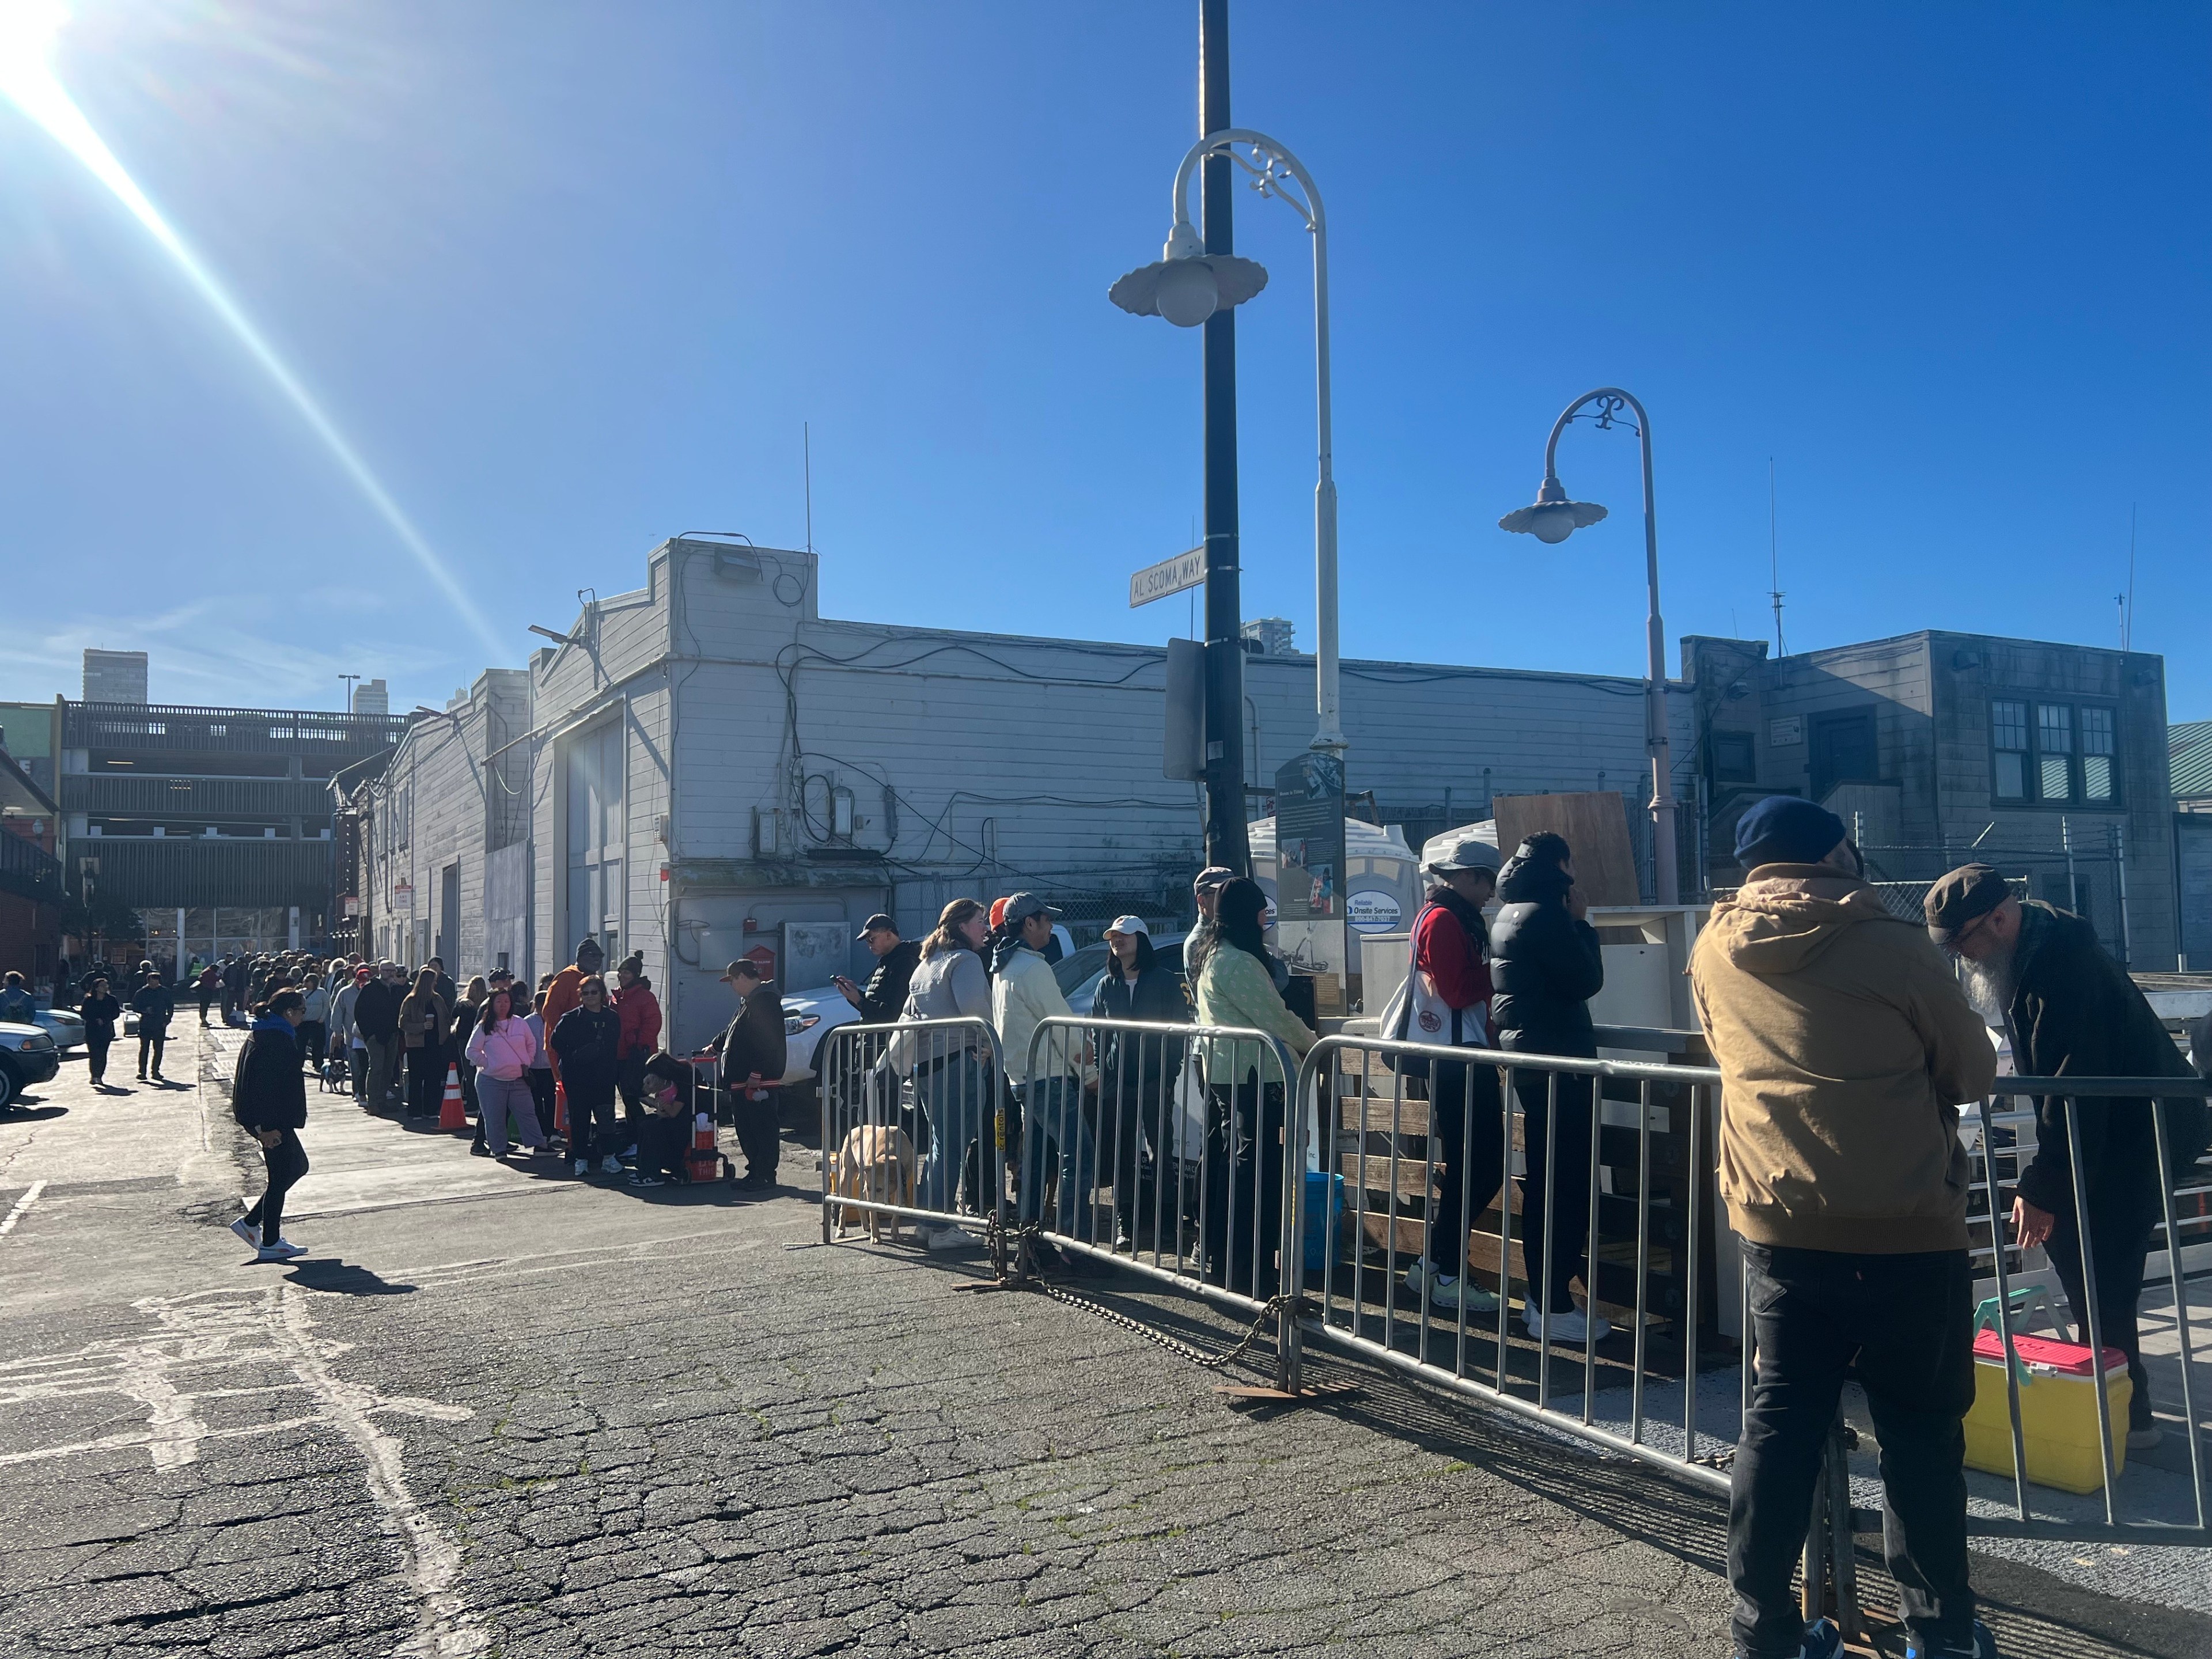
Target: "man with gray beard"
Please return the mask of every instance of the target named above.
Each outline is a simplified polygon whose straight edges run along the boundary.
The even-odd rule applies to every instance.
[[[1937,944],[1960,959],[1969,999],[1990,1024],[2007,1031],[2018,1073],[2042,1077],[2188,1077],[2192,1071],[2130,975],[2104,951],[2089,923],[2078,915],[2016,896],[1996,868],[1973,863],[1954,871],[1931,887],[1923,904],[1929,932]],[[2150,1237],[2162,1209],[2149,1098],[2075,1097],[2081,1161],[2081,1179],[2102,1339],[2126,1356],[2133,1385],[2127,1445],[2139,1450],[2159,1443],[2137,1334],[2137,1305]],[[2086,1343],[2087,1306],[2063,1096],[2036,1097],[2037,1144],[2034,1158],[2019,1176],[2011,1218],[2021,1246],[2045,1246]],[[2170,1138],[2185,1143],[2196,1138],[2180,1121],[2195,1103],[2168,1104]]]

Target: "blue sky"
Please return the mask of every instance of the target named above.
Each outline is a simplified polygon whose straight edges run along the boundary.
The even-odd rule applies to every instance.
[[[828,615],[1151,641],[1188,629],[1183,600],[1127,610],[1127,573],[1188,546],[1200,503],[1198,337],[1115,311],[1104,289],[1165,236],[1171,171],[1194,135],[1195,4],[684,3],[77,0],[55,62],[115,154],[343,429],[521,662],[531,622],[564,625],[580,588],[621,592],[665,535],[714,528],[789,547],[804,540],[800,424],[813,432],[813,527]],[[1577,428],[1562,443],[1562,477],[1614,517],[1556,550],[1497,531],[1499,514],[1533,498],[1547,425],[1573,394],[1618,381],[1652,409],[1668,633],[1768,633],[1768,458],[1774,458],[1788,641],[1796,650],[1929,626],[2116,643],[2132,502],[2139,508],[2136,647],[2167,653],[2173,719],[2212,716],[2212,665],[2196,645],[2212,601],[2206,286],[2212,10],[2192,7],[1235,5],[1235,117],[1291,145],[1318,178],[1330,210],[1346,653],[1638,673],[1644,610],[1634,440]],[[43,131],[0,106],[0,580],[9,597],[0,697],[74,696],[82,646],[149,649],[155,698],[337,706],[341,671],[389,678],[396,707],[441,700],[487,663],[486,648],[142,227]],[[1273,281],[1240,315],[1245,613],[1287,615],[1310,644],[1313,406],[1309,245],[1287,208],[1245,196],[1237,240]]]

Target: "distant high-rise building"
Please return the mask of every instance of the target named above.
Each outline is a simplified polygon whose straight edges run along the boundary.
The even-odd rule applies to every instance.
[[[388,715],[390,711],[387,683],[382,678],[374,678],[356,685],[353,696],[353,712],[359,714]]]
[[[143,652],[117,652],[87,648],[83,653],[82,693],[83,702],[145,704],[148,701],[148,654]]]
[[[1268,656],[1285,656],[1296,654],[1293,624],[1291,621],[1279,617],[1267,617],[1243,622],[1241,633],[1244,640],[1256,645],[1259,654]]]

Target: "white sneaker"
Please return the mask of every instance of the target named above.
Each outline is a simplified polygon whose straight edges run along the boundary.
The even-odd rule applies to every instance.
[[[307,1247],[296,1244],[280,1236],[274,1244],[266,1248],[271,1249],[289,1257],[302,1255],[308,1253]]]
[[[2126,1435],[2126,1448],[2130,1451],[2144,1451],[2156,1448],[2162,1443],[2163,1434],[2160,1426],[2154,1423],[2144,1429],[2130,1429]]]
[[[603,1157],[600,1164],[600,1173],[610,1176],[618,1176],[623,1173],[623,1167],[618,1158],[611,1154]]]
[[[935,1252],[949,1252],[979,1247],[980,1241],[971,1233],[958,1226],[950,1225],[940,1228],[922,1230],[922,1237],[927,1249]]]
[[[1581,1345],[1589,1339],[1594,1326],[1594,1340],[1602,1341],[1611,1334],[1612,1327],[1601,1314],[1574,1309],[1552,1313],[1549,1322],[1550,1340],[1559,1343]],[[1524,1305],[1524,1326],[1531,1339],[1542,1340],[1542,1319],[1540,1310],[1532,1304]]]
[[[574,1160],[574,1173],[577,1178],[585,1178],[590,1174],[591,1169],[588,1160],[583,1159]]]
[[[261,1229],[249,1223],[242,1216],[230,1224],[230,1231],[248,1246],[258,1249],[261,1246]]]

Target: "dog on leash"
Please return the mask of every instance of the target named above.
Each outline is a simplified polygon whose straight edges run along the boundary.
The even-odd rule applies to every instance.
[[[918,1158],[911,1140],[903,1130],[893,1126],[860,1125],[851,1131],[831,1162],[831,1191],[836,1197],[909,1207],[914,1204]],[[856,1219],[865,1225],[873,1242],[881,1243],[884,1224],[888,1220],[893,1243],[902,1242],[902,1218],[877,1210],[860,1211],[851,1206],[839,1206],[838,1234],[842,1237]]]

